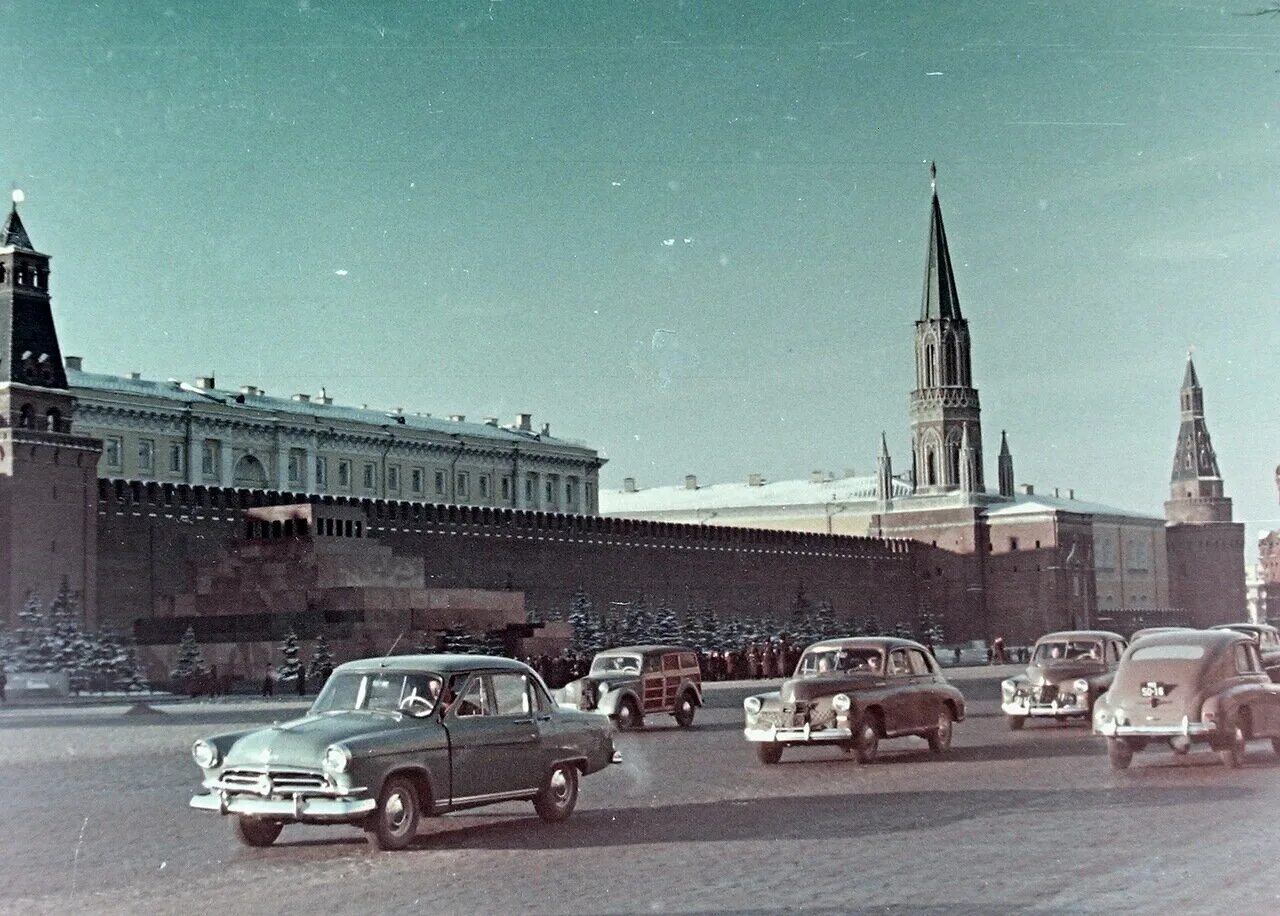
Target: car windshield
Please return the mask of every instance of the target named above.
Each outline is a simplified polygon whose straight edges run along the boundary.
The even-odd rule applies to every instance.
[[[597,655],[593,660],[590,672],[594,674],[621,672],[639,674],[641,669],[641,657],[634,655]]]
[[[357,710],[397,712],[406,699],[413,696],[421,697],[427,705],[415,704],[415,711],[430,712],[435,706],[440,694],[442,678],[434,674],[380,671],[376,672],[345,672],[332,675],[310,709],[312,714]]]
[[[1103,658],[1102,646],[1100,642],[1089,640],[1055,640],[1041,643],[1037,645],[1032,659],[1033,663],[1061,660],[1099,661]]]
[[[799,670],[800,676],[810,676],[828,673],[879,673],[882,667],[882,655],[878,650],[871,648],[832,648],[813,648],[805,653],[800,662]]]

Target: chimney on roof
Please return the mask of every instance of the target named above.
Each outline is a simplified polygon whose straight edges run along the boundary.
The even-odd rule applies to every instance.
[[[758,473],[753,473],[748,475],[748,485],[754,487],[759,487],[764,485],[764,478],[762,474]]]
[[[623,483],[623,491],[629,493],[633,493],[637,491],[636,480],[634,477],[625,477]]]
[[[297,393],[292,396],[292,398],[294,401],[306,403],[310,402],[311,398],[309,394],[305,393]]]
[[[1030,496],[1035,494],[1034,486],[1030,484],[1022,484],[1019,488],[1024,495]]]
[[[464,414],[450,414],[448,418],[452,421],[462,423],[460,422],[465,422],[466,418]]]
[[[330,405],[333,403],[333,399],[327,395],[327,390],[323,387],[321,387],[320,391],[315,400],[318,403],[326,405]]]
[[[142,376],[141,371],[130,371],[130,379],[135,380],[141,380]]]
[[[197,377],[195,383],[195,387],[202,390],[210,390],[216,388],[215,377],[211,375],[207,376]]]
[[[1067,499],[1071,500],[1075,500],[1074,492],[1074,488],[1068,488],[1067,493]]]
[[[75,371],[82,371],[82,357],[78,356],[65,356],[64,360],[65,368]]]
[[[843,478],[852,478],[857,476],[857,469],[850,467],[846,467],[843,471]]]
[[[825,472],[821,470],[812,470],[810,476],[810,483],[823,483],[825,479]]]
[[[1055,487],[1054,489],[1053,487],[1053,494],[1055,498],[1060,498],[1060,495],[1059,488]]]
[[[251,395],[256,396],[265,393],[255,385],[242,385],[240,388],[240,393],[246,395]]]
[[[499,425],[499,421],[497,417],[485,417],[483,421],[484,425],[496,427]]]
[[[541,435],[545,437],[550,437],[551,431],[550,423],[548,422],[542,424]]]
[[[517,415],[515,423],[516,429],[523,431],[530,431],[532,422],[532,414],[528,413],[521,413]]]
[[[688,490],[694,490],[698,489],[698,484],[696,475],[685,475],[685,488]]]

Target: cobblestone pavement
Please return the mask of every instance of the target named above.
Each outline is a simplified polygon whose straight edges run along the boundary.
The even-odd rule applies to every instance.
[[[996,705],[997,684],[990,674],[974,673],[961,683],[972,705],[949,756],[937,760],[917,738],[885,743],[878,763],[861,767],[837,750],[790,750],[780,766],[761,766],[740,734],[743,686],[716,687],[690,732],[657,719],[643,732],[620,735],[625,763],[584,780],[578,811],[566,824],[545,825],[523,803],[427,821],[415,849],[399,854],[374,854],[356,829],[292,826],[270,850],[245,850],[236,845],[227,821],[186,807],[198,779],[186,749],[195,736],[288,716],[298,707],[258,703],[177,705],[160,714],[127,715],[120,707],[0,711],[0,911],[31,913],[632,913],[699,912],[962,913],[1083,912],[1273,913],[1280,910],[1280,762],[1265,742],[1253,743],[1246,768],[1230,773],[1205,751],[1177,760],[1170,753],[1142,753],[1128,774],[1110,771],[1102,744],[1077,726],[1035,724],[1009,733]]]

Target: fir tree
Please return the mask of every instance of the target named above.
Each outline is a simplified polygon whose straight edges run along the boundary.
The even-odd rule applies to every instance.
[[[41,601],[34,592],[29,592],[23,607],[18,613],[19,625],[16,635],[17,651],[16,667],[24,671],[43,672],[58,670],[60,654],[57,649],[52,630],[45,615]]]
[[[126,690],[132,692],[150,691],[151,686],[146,676],[145,669],[138,655],[136,647],[131,640],[124,642],[122,647],[123,661],[122,669],[119,673],[119,684]]]
[[[493,656],[507,656],[506,642],[502,630],[490,630],[485,633],[481,641],[481,649],[483,654]]]
[[[444,633],[444,652],[452,654],[478,654],[483,650],[475,635],[461,625],[454,625],[447,628]]]
[[[864,621],[862,626],[866,635],[871,636],[876,636],[885,635],[883,626],[878,617],[873,614],[867,617]]]
[[[193,627],[189,626],[186,630],[179,645],[174,669],[170,673],[171,678],[177,685],[183,685],[193,678],[203,675],[207,670],[201,650],[197,642]]]
[[[320,633],[317,637],[309,663],[307,675],[308,683],[314,686],[317,690],[323,686],[335,667],[333,657],[324,634]],[[424,633],[423,637],[424,641],[429,635]],[[428,653],[420,648],[423,655]]]
[[[283,681],[296,679],[302,668],[297,633],[291,628],[286,634],[283,642],[279,648],[282,655],[282,660],[277,670],[278,679]]]
[[[814,616],[814,626],[817,640],[831,639],[843,635],[839,632],[839,627],[832,606],[825,600],[819,604]]]
[[[655,642],[670,645],[679,644],[682,640],[682,629],[680,621],[672,609],[665,601],[661,601],[658,606],[658,610],[654,626]]]
[[[897,638],[904,639],[914,639],[911,628],[907,623],[899,622],[895,624],[892,635]]]
[[[578,654],[587,654],[594,651],[593,644],[596,638],[593,609],[590,599],[580,587],[571,597],[568,621],[571,627],[571,650]]]
[[[926,602],[922,603],[917,620],[917,633],[919,641],[931,647],[940,646],[945,640],[945,633],[941,622]]]

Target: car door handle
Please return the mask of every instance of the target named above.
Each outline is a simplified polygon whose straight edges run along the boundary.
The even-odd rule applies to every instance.
[[[550,722],[552,719],[552,714],[545,714],[537,717],[537,721],[542,722]]]
[[[513,720],[513,724],[520,725],[526,725],[533,724],[533,718],[523,718],[519,719]]]

